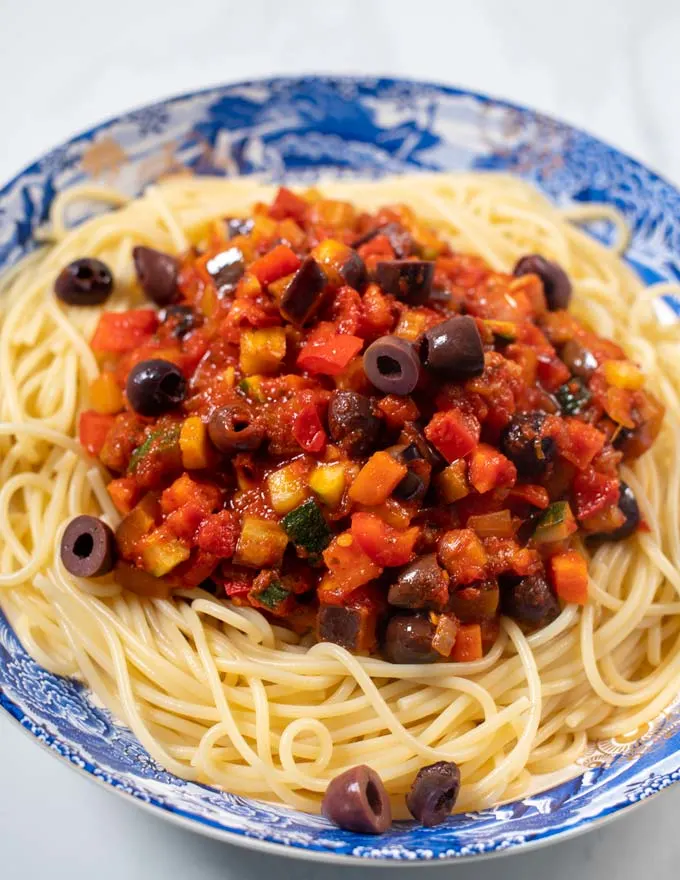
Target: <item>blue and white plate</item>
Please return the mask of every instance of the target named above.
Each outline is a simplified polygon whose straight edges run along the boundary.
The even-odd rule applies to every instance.
[[[45,155],[0,191],[0,271],[8,268],[34,247],[33,233],[45,219],[54,195],[84,178],[109,183],[133,194],[164,174],[188,168],[205,173],[257,173],[273,179],[312,180],[321,173],[379,175],[389,172],[424,170],[500,169],[531,179],[559,203],[601,201],[621,209],[633,231],[628,257],[647,282],[664,279],[680,281],[680,193],[652,171],[589,135],[524,108],[440,85],[391,79],[306,77],[266,80],[230,85],[170,99],[103,123]],[[126,797],[197,830],[241,844],[327,860],[354,858],[432,862],[522,848],[584,829],[665,788],[680,777],[680,708],[669,709],[635,741],[607,742],[591,749],[576,778],[546,791],[494,809],[459,815],[433,830],[402,822],[379,838],[346,833],[319,818],[180,780],[156,765],[130,732],[93,703],[84,687],[43,671],[24,651],[6,620],[0,613],[0,706],[34,737],[65,760]],[[680,302],[668,298],[669,311],[680,315]],[[606,238],[608,229],[594,230]]]

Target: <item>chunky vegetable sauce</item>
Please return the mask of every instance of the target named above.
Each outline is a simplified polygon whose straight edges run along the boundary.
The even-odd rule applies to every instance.
[[[619,464],[648,450],[659,430],[664,410],[619,346],[590,332],[565,310],[572,289],[562,268],[535,254],[522,258],[511,275],[493,271],[477,256],[455,252],[403,204],[370,215],[311,191],[302,196],[281,188],[271,205],[257,204],[250,218],[229,218],[210,227],[203,244],[178,260],[148,248],[134,249],[139,285],[162,308],[103,313],[91,343],[103,370],[90,389],[89,408],[80,418],[80,441],[113,475],[107,489],[123,518],[115,534],[115,579],[139,594],[161,596],[199,585],[240,605],[250,605],[294,629],[363,653],[379,650],[393,662],[479,659],[497,637],[501,612],[528,628],[543,627],[559,614],[561,603],[587,601],[588,567],[573,539],[618,540],[642,526],[634,494],[619,478]],[[101,301],[106,269],[70,265],[59,278],[56,293],[69,302]],[[84,566],[89,544],[73,533],[69,566]],[[96,546],[107,547],[106,538],[90,528]]]

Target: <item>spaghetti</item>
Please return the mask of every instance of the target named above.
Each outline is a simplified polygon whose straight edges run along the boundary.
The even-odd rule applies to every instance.
[[[572,313],[599,333],[620,343],[644,371],[649,386],[666,407],[664,424],[653,448],[622,474],[636,496],[648,528],[619,543],[605,543],[590,553],[589,601],[582,607],[568,603],[548,626],[528,634],[506,616],[493,647],[480,659],[452,664],[394,664],[300,635],[252,608],[224,602],[199,587],[178,589],[168,598],[146,598],[125,590],[109,576],[90,581],[72,576],[64,567],[58,550],[67,521],[80,514],[96,514],[115,529],[121,518],[106,489],[107,473],[74,439],[77,419],[100,367],[89,345],[102,311],[100,307],[62,308],[53,296],[54,278],[64,265],[86,254],[110,265],[117,284],[106,308],[123,311],[142,303],[132,270],[132,248],[141,245],[181,254],[204,239],[211,224],[227,215],[247,214],[255,201],[270,202],[275,190],[246,179],[176,178],[150,188],[134,201],[103,188],[85,184],[54,199],[48,245],[5,276],[0,344],[0,455],[0,605],[28,652],[49,671],[83,680],[101,702],[130,727],[153,758],[176,775],[316,813],[330,780],[349,767],[366,762],[381,775],[400,817],[404,796],[418,768],[438,760],[456,761],[463,777],[457,809],[476,809],[524,795],[558,772],[569,772],[590,741],[643,730],[677,695],[680,667],[680,367],[678,327],[657,322],[653,307],[671,286],[643,287],[621,259],[628,237],[620,216],[607,206],[557,209],[522,181],[492,174],[406,176],[377,182],[326,182],[323,195],[348,200],[367,212],[394,201],[407,204],[459,250],[478,253],[494,271],[508,271],[524,253],[539,253],[558,261],[573,281]],[[70,229],[66,218],[73,203],[94,200],[118,208]],[[617,230],[617,244],[606,249],[576,225],[594,219],[610,220]]]

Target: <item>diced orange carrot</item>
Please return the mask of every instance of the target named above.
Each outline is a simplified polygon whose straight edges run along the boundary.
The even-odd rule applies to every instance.
[[[349,496],[354,502],[371,506],[383,503],[389,496],[407,472],[407,466],[398,461],[385,451],[379,451],[374,454],[363,467],[350,487]]]
[[[548,569],[553,586],[559,598],[568,603],[585,604],[588,598],[588,571],[586,559],[576,550],[572,550],[552,556],[548,562]]]
[[[476,623],[471,624],[461,624],[458,629],[454,646],[451,655],[451,659],[455,662],[471,662],[481,659],[483,655],[481,626]]]

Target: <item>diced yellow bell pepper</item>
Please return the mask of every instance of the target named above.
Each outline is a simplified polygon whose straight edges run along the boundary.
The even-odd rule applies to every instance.
[[[413,342],[425,331],[428,320],[428,317],[424,314],[408,309],[403,312],[395,329],[394,334],[399,337],[407,340]]]
[[[234,557],[234,563],[259,569],[266,568],[275,568],[281,565],[284,552],[288,543],[288,537],[283,529],[277,523],[251,516],[244,516],[241,531]]]
[[[273,327],[261,329],[244,331],[241,336],[239,361],[242,372],[248,376],[259,374],[271,375],[277,372],[286,353],[286,335],[283,327]]]
[[[340,462],[321,464],[316,467],[309,478],[309,487],[327,507],[336,508],[341,502],[346,483],[346,474],[344,464]]]
[[[304,462],[295,461],[290,464],[270,474],[267,478],[267,485],[273,510],[280,515],[284,515],[300,505],[308,497],[308,489],[304,474]]]
[[[106,371],[100,374],[97,378],[93,380],[90,386],[90,400],[92,409],[101,414],[117,414],[124,408],[124,399],[123,394],[112,372]]]
[[[183,422],[180,432],[179,442],[182,458],[183,467],[188,470],[197,469],[206,469],[210,463],[210,449],[207,430],[206,426],[198,416],[191,416]]]
[[[239,382],[239,388],[252,402],[264,402],[266,398],[262,384],[262,377],[255,375],[246,377]]]
[[[644,384],[645,379],[644,375],[636,365],[629,361],[625,360],[606,360],[603,365],[603,370],[605,378],[608,384],[617,388],[627,390],[639,390]]]
[[[190,550],[186,545],[177,539],[171,537],[165,532],[158,529],[143,540],[141,551],[141,559],[144,570],[156,577],[161,577],[190,557]]]
[[[470,490],[467,479],[467,465],[464,459],[458,459],[446,467],[437,477],[436,484],[442,498],[447,503],[452,503],[465,497],[469,494]]]

